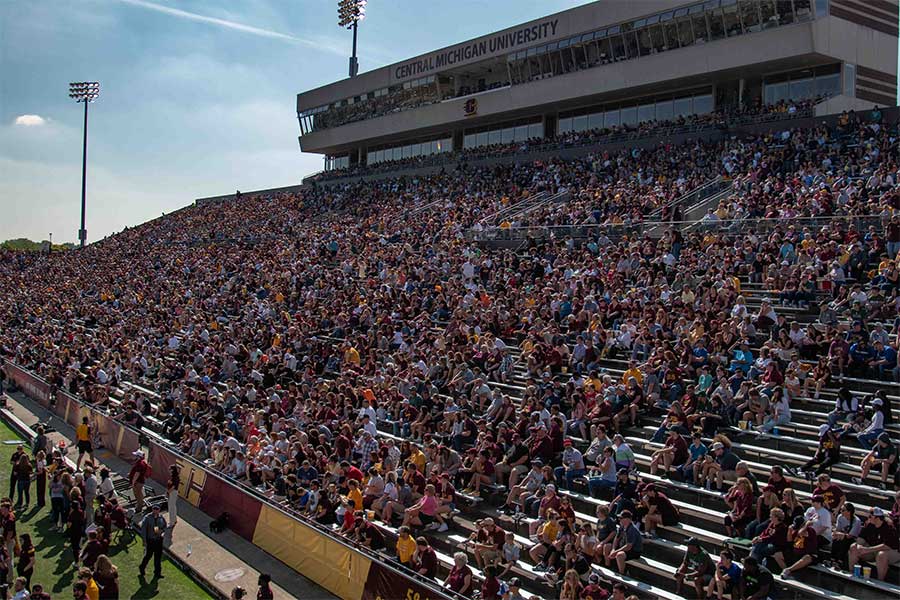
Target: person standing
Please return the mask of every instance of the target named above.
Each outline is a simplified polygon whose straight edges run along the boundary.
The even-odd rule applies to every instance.
[[[8,498],[14,498],[16,489],[16,479],[17,469],[20,457],[25,453],[22,445],[18,445],[15,451],[10,458],[10,465],[11,469],[9,489]]]
[[[132,454],[137,458],[129,473],[129,479],[135,499],[135,514],[138,515],[142,514],[144,507],[144,484],[146,480],[150,475],[151,471],[150,465],[146,462],[143,450],[138,449]]]
[[[93,518],[95,505],[99,484],[92,467],[86,466],[84,470],[84,477],[83,481],[84,489],[84,499],[87,524],[93,523]]]
[[[97,559],[93,577],[97,584],[100,590],[99,600],[119,600],[118,572],[117,569],[111,562],[107,555],[101,554]]]
[[[3,502],[0,506],[0,530],[2,530],[3,544],[5,547],[7,559],[7,565],[5,582],[10,585],[13,583],[12,573],[13,575],[12,561],[15,554],[14,550],[16,541],[16,516],[12,509],[11,502]]]
[[[110,471],[104,467],[99,470],[100,482],[98,486],[98,494],[103,495],[108,501],[118,495],[116,491],[113,483],[110,477]]]
[[[49,440],[45,433],[45,428],[40,424],[36,429],[36,435],[34,440],[32,443],[32,455],[36,457],[41,452],[47,453],[49,446]]]
[[[46,504],[47,470],[46,455],[44,451],[40,449],[35,456],[35,465],[36,499],[37,508],[43,508]]]
[[[140,577],[145,577],[146,571],[146,567],[152,556],[154,563],[154,577],[158,578],[162,577],[161,568],[161,564],[163,545],[163,536],[167,526],[166,520],[160,515],[160,506],[157,504],[153,506],[150,514],[144,516],[140,524],[139,531],[144,543],[144,555],[139,568]]]
[[[78,453],[78,457],[76,463],[76,471],[81,469],[81,464],[86,454],[89,458],[88,464],[93,466],[94,462],[93,450],[91,441],[92,439],[92,433],[88,416],[83,416],[81,424],[76,427],[76,437]]]
[[[90,600],[99,600],[99,595],[100,591],[97,582],[94,580],[92,571],[88,568],[83,567],[78,570],[78,581],[85,584],[85,593],[84,597]]]
[[[14,467],[17,491],[16,508],[23,506],[23,495],[24,497],[24,508],[27,508],[30,503],[30,491],[31,477],[33,470],[29,456],[23,452],[20,456],[18,462]]]
[[[29,533],[23,533],[20,537],[20,552],[17,561],[16,570],[18,577],[23,577],[26,581],[26,587],[31,589],[31,579],[34,572],[36,561],[36,550]]]
[[[169,517],[169,527],[172,528],[177,524],[177,507],[178,491],[180,484],[180,473],[177,465],[171,465],[169,478],[167,482],[167,502]]]
[[[73,551],[75,564],[80,560],[81,542],[84,535],[86,524],[86,520],[84,507],[80,489],[76,487],[71,490],[70,495],[70,506],[68,516],[68,530],[69,540]]]
[[[260,574],[258,580],[258,585],[259,587],[257,595],[257,600],[274,600],[274,594],[271,588],[271,576],[267,574]]]

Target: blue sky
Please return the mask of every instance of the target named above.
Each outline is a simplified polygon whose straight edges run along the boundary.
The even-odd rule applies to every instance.
[[[337,27],[335,0],[233,0],[228,2],[197,0],[1,0],[0,9],[0,191],[0,240],[17,237],[71,241],[77,238],[80,202],[82,108],[67,97],[69,81],[95,80],[101,82],[101,98],[90,107],[87,230],[91,241],[191,203],[197,197],[290,184],[321,168],[321,157],[299,154],[295,93],[346,77],[351,34]],[[360,67],[363,71],[580,4],[585,0],[369,0],[368,17],[360,28]]]

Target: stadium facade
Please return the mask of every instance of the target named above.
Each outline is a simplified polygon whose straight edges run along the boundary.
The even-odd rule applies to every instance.
[[[555,135],[561,133],[707,113],[714,110],[827,96],[816,108],[817,115],[897,105],[898,7],[896,0],[712,0],[698,3],[673,0],[600,0],[405,60],[297,95],[301,151],[324,154],[326,169],[342,168]]]

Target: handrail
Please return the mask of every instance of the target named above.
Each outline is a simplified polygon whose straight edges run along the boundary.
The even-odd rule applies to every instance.
[[[784,229],[790,228],[817,227],[843,223],[858,228],[863,228],[884,223],[890,218],[883,215],[833,215],[817,217],[795,217],[788,220],[777,218],[750,218],[744,219],[669,221],[648,219],[640,222],[615,224],[605,223],[587,223],[567,225],[526,226],[505,228],[493,227],[478,231],[470,231],[470,241],[513,240],[532,238],[561,237],[569,236],[582,238],[602,233],[611,234],[642,233],[644,229],[653,229],[663,226],[674,228],[696,226],[705,230],[717,230],[726,233],[755,229],[759,231],[769,231],[780,227]]]

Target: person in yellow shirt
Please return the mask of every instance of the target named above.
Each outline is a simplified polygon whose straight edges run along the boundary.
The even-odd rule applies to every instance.
[[[637,363],[633,360],[629,360],[629,367],[624,373],[622,379],[622,383],[627,385],[630,378],[634,377],[640,386],[643,382],[643,375],[641,371],[637,368]]]
[[[411,531],[409,526],[404,525],[399,528],[399,534],[396,546],[397,557],[402,565],[410,566],[417,546],[414,538],[411,537],[410,532]]]
[[[416,446],[412,446],[413,450],[410,455],[408,460],[416,464],[417,468],[420,473],[425,473],[427,459],[423,452]]]
[[[359,352],[351,345],[347,344],[344,353],[344,362],[350,363],[358,367],[361,364]]]
[[[76,470],[80,470],[82,461],[86,454],[89,458],[88,464],[93,466],[94,462],[91,439],[92,435],[88,417],[86,416],[82,418],[82,423],[76,427],[76,437],[78,453],[78,457],[76,463]]]
[[[348,500],[353,500],[355,509],[360,511],[363,507],[363,497],[359,487],[359,482],[354,479],[349,479],[347,483],[349,487],[349,491],[347,495]]]

